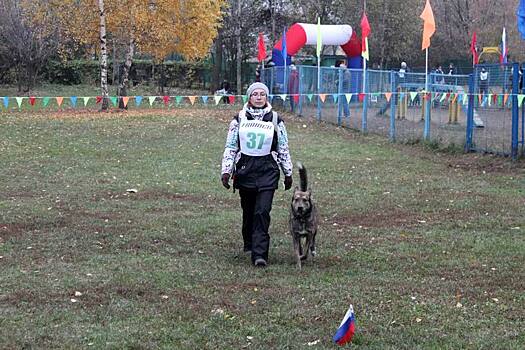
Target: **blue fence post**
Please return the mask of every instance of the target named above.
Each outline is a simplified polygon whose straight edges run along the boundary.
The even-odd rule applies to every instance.
[[[470,74],[469,77],[468,103],[467,115],[466,136],[465,148],[464,149],[466,153],[472,150],[472,143],[473,127],[474,105],[474,97],[475,75],[475,70],[474,73]]]
[[[302,66],[298,66],[299,83],[298,90],[299,97],[297,98],[299,99],[298,106],[298,115],[301,116],[302,116],[302,112],[303,92],[303,78],[304,80],[303,73],[303,68]]]
[[[342,98],[344,98],[345,97],[341,95],[343,90],[343,69],[339,68],[338,71],[338,94],[337,92],[338,99],[338,103],[337,122],[339,127],[341,127],[342,123],[342,111],[343,107]]]
[[[432,80],[432,75],[431,73],[428,79],[428,92],[427,90],[427,86],[425,89],[428,99],[426,102],[425,107],[424,130],[423,135],[424,140],[427,141],[430,139],[431,114],[432,98],[432,89],[433,91],[432,85],[433,87]]]
[[[517,63],[513,63],[513,73],[512,104],[512,130],[511,153],[512,159],[516,161],[518,154],[518,134],[519,129],[518,127],[519,121],[518,96],[519,64]]]
[[[362,131],[365,135],[367,132],[367,122],[368,102],[368,71],[364,70],[363,92],[364,93],[363,104],[362,127]]]
[[[273,96],[274,92],[274,82],[275,68],[276,70],[275,66],[269,69],[270,79],[270,83],[269,90],[271,95]]]
[[[390,98],[390,126],[389,135],[391,142],[395,142],[396,136],[396,129],[395,121],[396,103],[395,105],[396,97],[396,92],[395,94],[396,86],[396,77],[397,75],[395,71],[391,71],[390,74],[391,85],[390,89],[392,94]]]
[[[317,119],[319,123],[321,120],[321,100],[320,96],[322,88],[322,69],[319,67],[320,72],[318,72],[318,78],[317,101]]]

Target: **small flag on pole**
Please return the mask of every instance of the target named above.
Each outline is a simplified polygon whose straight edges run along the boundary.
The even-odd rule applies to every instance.
[[[436,27],[432,9],[429,0],[426,0],[426,4],[424,9],[420,16],[420,17],[424,22],[423,34],[422,45],[422,50],[427,49],[430,45],[430,38],[435,32]]]
[[[369,60],[368,39],[368,35],[370,34],[371,30],[365,11],[361,20],[360,26],[361,24],[362,40],[362,51],[361,56],[367,60],[368,61]]]
[[[261,62],[265,60],[266,56],[266,51],[264,39],[262,33],[259,33],[258,42],[258,61]]]
[[[353,307],[351,304],[345,315],[336,333],[333,338],[333,341],[339,345],[343,345],[351,341],[355,331],[355,317]]]
[[[506,34],[506,30],[504,26],[503,29],[501,43],[501,49],[500,60],[500,64],[506,64],[507,62],[507,53]]]
[[[520,0],[516,15],[517,15],[517,26],[519,31],[521,35],[521,38],[525,40],[525,0]]]
[[[472,36],[471,47],[470,49],[473,57],[473,65],[478,64],[479,60],[479,58],[477,50],[477,39],[476,32],[474,32]]]

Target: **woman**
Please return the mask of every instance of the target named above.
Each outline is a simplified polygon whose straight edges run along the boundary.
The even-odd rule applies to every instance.
[[[268,232],[270,221],[270,214],[274,193],[278,186],[280,173],[279,164],[285,176],[284,183],[286,191],[292,187],[292,161],[289,153],[287,133],[282,119],[273,111],[268,99],[269,92],[267,86],[257,81],[248,87],[247,94],[249,100],[230,124],[222,162],[222,183],[225,188],[230,189],[229,179],[233,174],[233,186],[239,190],[243,215],[242,233],[244,244],[244,251],[251,254],[252,263],[256,266],[267,267],[270,238]]]

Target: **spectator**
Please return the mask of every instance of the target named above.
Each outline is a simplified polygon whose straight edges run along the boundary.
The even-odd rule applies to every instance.
[[[345,94],[350,92],[350,87],[351,75],[346,65],[343,60],[343,62],[340,62],[338,67],[342,69],[342,83],[342,93]],[[345,118],[349,118],[350,114],[348,102],[346,98],[346,95],[340,95],[340,99],[339,108],[342,109],[343,114]]]
[[[444,73],[440,64],[435,71],[436,77],[436,83],[439,84],[445,84]]]
[[[479,76],[479,82],[480,94],[482,94],[483,95],[488,93],[488,82],[489,72],[484,68],[482,68],[480,73]]]
[[[290,96],[290,100],[291,112],[294,112],[295,105],[299,102],[299,73],[296,66],[292,63],[290,66],[290,74],[288,78],[288,93]]]

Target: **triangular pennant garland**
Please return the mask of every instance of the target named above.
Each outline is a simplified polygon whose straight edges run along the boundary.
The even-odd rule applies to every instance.
[[[87,106],[90,99],[90,97],[83,97],[83,100],[84,106]]]
[[[387,101],[387,102],[391,102],[390,101],[392,94],[391,92],[387,92],[383,94],[385,95],[385,97]]]
[[[283,101],[285,101],[287,96],[286,94],[282,94],[278,95]]]
[[[337,104],[338,98],[338,94],[332,94],[332,96],[335,104],[336,102]]]
[[[135,96],[135,104],[136,106],[140,106],[142,102],[143,97],[141,96]]]
[[[319,96],[320,100],[324,103],[325,102],[326,94],[319,94]]]
[[[163,101],[165,106],[168,106],[170,100],[170,96],[165,95],[164,97],[163,95]]]
[[[23,101],[23,97],[18,97],[14,98],[16,99],[19,109],[20,108]]]
[[[111,103],[112,101],[113,106],[117,106],[118,98],[115,96],[111,96],[110,99]]]
[[[208,98],[210,97],[206,96],[203,96],[201,97],[204,104],[207,104]]]
[[[149,96],[148,98],[149,104],[151,107],[156,99],[156,96]]]
[[[525,97],[525,95],[523,94],[518,94],[518,107],[521,108],[523,101],[523,100]]]
[[[124,108],[128,106],[127,105],[129,101],[129,96],[123,96],[122,99],[122,101]]]
[[[58,107],[60,107],[63,101],[63,97],[57,97],[55,98],[57,103]]]
[[[363,102],[365,98],[365,93],[359,93],[358,97],[359,101],[359,102]]]
[[[175,96],[176,103],[177,105],[181,103],[183,96]]]
[[[410,97],[411,101],[415,101],[414,100],[418,93],[417,91],[415,92],[410,92]]]
[[[48,104],[50,100],[50,97],[43,97],[42,103],[43,107],[46,107]]]
[[[70,99],[71,105],[74,107],[76,107],[77,100],[77,96],[71,96]]]
[[[218,95],[220,96],[214,96],[215,104],[218,105],[221,100],[223,96]]]
[[[3,104],[6,109],[8,107],[9,99],[8,97],[3,97]]]
[[[190,101],[191,105],[194,105],[196,98],[196,96],[188,96],[188,98]]]
[[[307,94],[307,97],[310,102],[312,101],[313,95],[314,94]]]
[[[245,102],[246,104],[248,100],[248,96],[246,95],[242,95],[241,97],[244,105]]]
[[[36,97],[32,96],[29,97],[29,102],[31,106],[34,106],[36,101]]]
[[[350,102],[352,98],[353,94],[351,94],[347,93],[346,95],[345,93],[345,96],[347,103],[351,103]]]
[[[233,95],[229,95],[228,98],[228,100],[230,104],[234,104],[235,102],[235,96]]]

